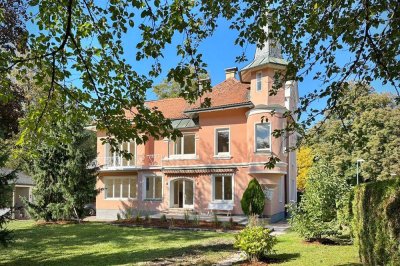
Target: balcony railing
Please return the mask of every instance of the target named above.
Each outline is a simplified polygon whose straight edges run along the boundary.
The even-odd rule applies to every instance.
[[[121,156],[103,157],[98,157],[97,160],[97,164],[100,168],[104,169],[111,168],[127,168],[142,167],[157,166],[161,166],[162,159],[161,155],[157,154],[154,154],[150,155],[142,155],[136,156],[130,160],[128,160]]]

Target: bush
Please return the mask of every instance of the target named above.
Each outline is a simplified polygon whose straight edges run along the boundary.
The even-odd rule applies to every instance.
[[[162,214],[160,218],[160,221],[163,222],[167,222],[167,218],[165,214]]]
[[[356,187],[353,204],[353,211],[354,215],[352,229],[359,247],[359,255],[362,262],[366,265],[400,265],[400,179],[395,180],[390,180],[367,183]]]
[[[245,253],[248,259],[252,261],[256,261],[264,257],[273,252],[273,248],[277,241],[276,237],[271,235],[271,230],[264,228],[260,226],[248,226],[238,233],[235,237],[234,247],[239,249]]]
[[[320,240],[329,237],[339,235],[348,230],[343,230],[349,227],[350,221],[345,219],[347,216],[341,212],[347,205],[350,192],[350,187],[345,179],[334,174],[332,168],[323,162],[319,162],[310,169],[310,175],[307,180],[305,192],[300,203],[293,203],[288,206],[291,217],[289,221],[293,229],[299,233],[303,237],[307,240]]]
[[[244,193],[241,201],[241,205],[243,212],[247,215],[256,214],[260,215],[263,213],[265,202],[265,198],[264,193],[258,181],[254,178],[249,183],[247,188]]]

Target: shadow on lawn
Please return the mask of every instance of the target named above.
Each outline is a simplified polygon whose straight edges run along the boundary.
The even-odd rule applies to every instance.
[[[170,261],[178,260],[184,256],[194,256],[203,254],[207,252],[226,251],[232,251],[232,245],[228,244],[217,244],[215,245],[209,245],[205,246],[201,245],[193,245],[185,247],[161,248],[129,252],[129,251],[110,253],[112,254],[92,253],[88,253],[66,257],[60,257],[46,258],[45,262],[42,258],[21,258],[17,259],[12,262],[13,265],[108,265],[131,264],[142,262],[153,262]],[[134,244],[140,244],[139,242]]]
[[[270,255],[264,260],[263,261],[269,264],[280,263],[287,262],[293,260],[294,260],[300,257],[300,253],[283,253],[279,254],[276,254]]]
[[[210,239],[215,238],[215,234],[204,232],[173,231],[161,229],[137,228],[124,228],[103,224],[92,224],[77,225],[38,225],[25,229],[18,229],[14,231],[18,243],[11,248],[19,252],[21,256],[16,257],[11,261],[12,265],[93,265],[109,265],[133,263],[152,261],[161,258],[171,258],[186,255],[198,255],[208,252],[233,250],[232,244],[217,242],[203,245],[198,243],[206,242]],[[107,248],[103,251],[91,252],[91,245],[106,244],[111,250]],[[198,241],[190,246],[190,241]],[[158,246],[153,248],[153,243]],[[177,242],[183,243],[177,245]]]

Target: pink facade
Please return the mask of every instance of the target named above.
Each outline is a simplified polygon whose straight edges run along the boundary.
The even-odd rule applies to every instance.
[[[153,106],[159,107],[166,117],[170,118],[181,131],[184,137],[176,142],[167,139],[159,140],[150,139],[145,145],[137,145],[133,142],[122,144],[122,148],[132,153],[134,160],[127,161],[117,154],[110,153],[108,145],[102,145],[101,139],[106,133],[98,130],[98,162],[101,167],[97,185],[103,191],[96,197],[97,217],[104,219],[115,219],[117,215],[131,208],[143,212],[167,212],[189,209],[201,213],[207,213],[213,210],[224,210],[238,215],[243,214],[240,203],[244,191],[252,178],[256,178],[262,186],[266,194],[264,215],[275,221],[284,217],[285,203],[296,200],[296,153],[286,152],[285,148],[294,144],[297,137],[293,134],[286,137],[276,138],[270,135],[273,130],[284,128],[287,120],[281,116],[287,109],[292,110],[296,107],[298,99],[297,85],[290,81],[273,96],[268,93],[272,86],[275,69],[282,69],[282,65],[269,63],[240,70],[241,81],[232,78],[232,68],[228,71],[226,80],[216,86],[208,96],[212,103],[211,108],[198,108],[185,105],[180,99],[148,102]],[[264,167],[271,154],[281,159],[272,170]]]

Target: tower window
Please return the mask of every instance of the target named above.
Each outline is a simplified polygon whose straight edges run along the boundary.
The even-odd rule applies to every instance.
[[[261,91],[262,89],[262,74],[261,72],[257,72],[256,75],[256,89],[257,91]]]

